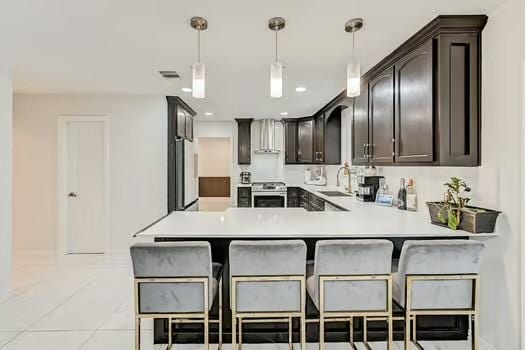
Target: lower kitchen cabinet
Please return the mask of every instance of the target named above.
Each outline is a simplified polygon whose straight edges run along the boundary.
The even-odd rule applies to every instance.
[[[240,186],[238,187],[237,188],[237,207],[242,208],[248,208],[252,207],[252,196],[251,187],[247,186]]]
[[[288,187],[287,190],[287,207],[291,208],[295,208],[299,207],[299,188],[295,187]]]

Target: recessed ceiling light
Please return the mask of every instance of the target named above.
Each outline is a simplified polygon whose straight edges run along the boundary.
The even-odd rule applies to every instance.
[[[204,114],[207,116],[213,116],[213,113],[211,112],[205,112]]]
[[[307,90],[306,87],[296,87],[296,92],[305,92]]]
[[[163,77],[167,79],[180,78],[180,75],[175,71],[166,70],[162,70],[158,73]]]
[[[181,89],[183,92],[188,92],[186,93],[192,92],[192,89],[190,88],[185,87]]]
[[[282,116],[287,116],[288,114],[288,112],[284,112],[280,113]]]

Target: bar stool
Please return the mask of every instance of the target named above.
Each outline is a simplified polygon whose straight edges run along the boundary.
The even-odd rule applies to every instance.
[[[333,322],[348,321],[350,326],[350,344],[355,350],[356,346],[353,342],[353,317],[363,317],[363,342],[370,349],[367,339],[367,321],[372,320],[385,320],[388,325],[388,333],[387,348],[392,350],[392,292],[391,265],[393,245],[389,240],[327,240],[316,242],[314,263],[307,266],[307,290],[312,300],[319,311],[319,338],[320,349],[324,350],[324,330],[325,322]]]
[[[242,348],[242,323],[288,323],[289,347],[292,348],[292,318],[300,318],[301,348],[306,350],[305,315],[305,301],[306,295],[305,280],[306,244],[300,240],[281,240],[279,241],[232,241],[229,248],[231,298],[230,305],[232,312],[232,348],[236,350],[236,343],[237,321],[239,326],[239,348]]]
[[[167,318],[169,327],[168,350],[172,344],[172,323],[204,323],[204,342],[206,349],[209,349],[209,323],[218,323],[219,329],[219,348],[222,348],[222,280],[220,276],[222,264],[212,263],[210,243],[206,242],[166,242],[164,243],[142,243],[133,245],[130,250],[133,265],[135,290],[135,316],[136,320],[135,349],[140,350],[140,334],[141,318]],[[218,290],[219,297],[219,320],[210,320],[209,313]]]
[[[417,347],[422,348],[416,338],[416,324],[417,316],[424,315],[465,315],[469,317],[469,324],[471,328],[471,341],[472,349],[478,350],[479,346],[479,273],[480,258],[484,245],[480,242],[464,240],[434,240],[432,241],[405,241],[400,257],[398,273],[394,274],[393,292],[395,301],[405,310],[405,350],[409,349],[409,342],[413,342]]]

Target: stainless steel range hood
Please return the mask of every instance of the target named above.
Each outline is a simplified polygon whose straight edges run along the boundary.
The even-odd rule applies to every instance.
[[[276,120],[272,119],[262,119],[260,121],[259,144],[259,148],[254,152],[261,154],[261,153],[268,154],[278,154],[280,151],[276,147],[276,133],[275,126]]]

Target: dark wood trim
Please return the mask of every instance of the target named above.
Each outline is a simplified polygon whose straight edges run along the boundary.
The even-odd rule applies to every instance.
[[[182,105],[182,107],[186,110],[193,116],[194,116],[198,113],[190,107],[183,99],[178,96],[166,96],[167,101],[171,104],[175,104]]]

